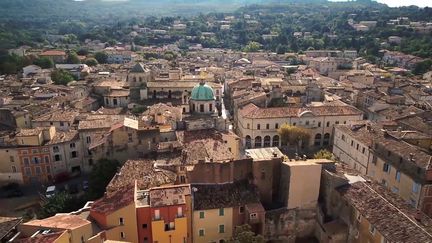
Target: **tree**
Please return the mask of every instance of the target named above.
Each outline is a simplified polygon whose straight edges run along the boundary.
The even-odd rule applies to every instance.
[[[85,60],[85,64],[89,66],[94,66],[98,65],[98,61],[94,58],[89,58]]]
[[[77,54],[74,52],[70,52],[67,57],[66,62],[66,63],[71,64],[79,64],[81,63],[79,58]]]
[[[106,187],[117,172],[119,167],[120,167],[120,163],[116,160],[104,159],[100,159],[93,167],[89,178],[89,198],[96,199],[100,197],[104,194]]]
[[[278,130],[278,133],[280,137],[283,144],[285,144],[296,145],[298,150],[300,145],[306,142],[307,143],[308,142],[310,138],[310,134],[308,130],[304,128],[287,124],[283,124]]]
[[[427,72],[431,69],[432,64],[432,60],[430,59],[424,61],[417,63],[416,63],[414,68],[413,73],[417,75],[421,75]]]
[[[265,242],[264,237],[260,235],[256,235],[255,233],[251,231],[251,226],[247,224],[239,226],[235,226],[234,232],[232,238],[227,242],[230,243],[263,243]]]
[[[58,213],[68,213],[77,209],[78,209],[74,199],[71,195],[66,192],[61,192],[56,194],[49,198],[47,203],[46,204],[42,206],[41,210],[37,212],[37,217],[41,219],[41,218],[45,218],[53,216]]]
[[[42,57],[35,59],[33,62],[33,64],[38,66],[44,69],[52,68],[54,65],[53,61],[50,59],[46,57]]]
[[[70,73],[64,70],[58,69],[56,70],[54,70],[51,74],[51,78],[54,83],[58,85],[67,85],[67,84],[75,79]]]
[[[247,52],[255,52],[259,50],[260,50],[261,46],[261,44],[257,42],[253,41],[250,42],[245,46],[244,51]]]
[[[95,57],[94,55],[95,59],[99,62],[97,63],[103,64],[107,63],[108,56],[107,53],[103,52],[99,52],[95,53]]]
[[[325,149],[321,149],[321,150],[314,154],[314,159],[325,159],[332,160],[333,158],[333,154],[329,151]]]

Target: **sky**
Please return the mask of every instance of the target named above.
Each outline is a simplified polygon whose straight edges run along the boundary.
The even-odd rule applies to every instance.
[[[377,0],[378,2],[387,4],[388,5],[392,7],[404,6],[411,5],[416,5],[420,7],[425,7],[427,6],[432,7],[432,0]]]
[[[376,0],[377,2],[384,3],[391,7],[407,6],[411,5],[415,5],[420,7],[424,7],[429,6],[427,7],[432,7],[432,0]],[[347,1],[345,0],[329,0],[332,1]]]

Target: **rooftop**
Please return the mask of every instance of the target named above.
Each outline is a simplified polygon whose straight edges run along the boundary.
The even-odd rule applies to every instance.
[[[337,189],[340,194],[352,205],[359,211],[362,216],[370,223],[390,242],[406,242],[404,243],[428,242],[432,241],[432,220],[424,214],[416,210],[410,206],[402,199],[377,183],[367,182],[356,182]],[[420,216],[422,220],[416,220],[416,215]]]
[[[23,224],[24,225],[37,226],[49,228],[62,229],[68,230],[69,229],[75,229],[91,223],[87,220],[80,217],[80,216],[64,214],[57,214],[57,215],[47,218],[39,220],[32,220]]]
[[[246,118],[256,118],[261,119],[274,118],[295,117],[299,117],[307,112],[315,116],[330,116],[353,115],[360,115],[363,113],[356,108],[352,106],[328,106],[324,105],[320,106],[304,107],[301,108],[297,107],[279,107],[265,108],[261,108],[252,103],[251,103],[243,107],[239,111],[240,115]]]
[[[51,232],[45,233],[43,232],[36,235],[32,237],[22,238],[24,239],[19,239],[15,242],[22,243],[52,243],[57,242],[57,239],[65,233],[67,232],[65,231],[60,231],[58,232]]]
[[[204,210],[222,208],[227,208],[236,206],[240,206],[253,203],[259,203],[259,199],[258,194],[254,186],[249,184],[245,181],[239,181],[234,183],[214,184],[191,184],[193,195],[194,205],[194,210]]]
[[[151,188],[165,185],[169,185],[174,183],[176,179],[176,174],[170,171],[162,169],[156,168],[154,165],[154,161],[148,160],[127,160],[124,164],[118,173],[114,176],[110,182],[107,187],[107,191],[115,191],[120,188],[127,186],[132,186],[137,180],[137,185],[139,189],[143,190]]]
[[[21,218],[7,217],[0,217],[0,239],[1,239],[5,236],[16,226],[21,222],[22,222],[22,220]]]
[[[95,212],[101,214],[108,215],[112,213],[133,203],[134,201],[134,185],[127,185],[121,188],[116,188],[116,190],[105,194],[102,198],[94,202],[91,207],[90,211]]]

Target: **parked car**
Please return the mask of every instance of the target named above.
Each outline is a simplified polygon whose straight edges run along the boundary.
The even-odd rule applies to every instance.
[[[47,187],[45,194],[46,197],[49,198],[53,197],[57,192],[56,186],[54,185]]]
[[[19,197],[23,196],[23,193],[21,189],[19,184],[17,183],[9,183],[1,188],[2,192],[2,194],[1,192],[2,197],[10,198],[15,197]]]
[[[87,180],[84,180],[83,183],[83,190],[86,191],[88,190],[89,186],[89,184]]]

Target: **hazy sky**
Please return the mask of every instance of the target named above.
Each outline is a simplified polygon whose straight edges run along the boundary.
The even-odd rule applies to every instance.
[[[423,7],[427,6],[432,7],[432,0],[376,0],[379,2],[384,3],[392,7],[397,6],[418,5],[416,6]]]
[[[412,5],[416,5],[420,7],[424,7],[429,6],[427,7],[432,7],[432,0],[376,0],[377,2],[384,3],[390,6],[390,7],[407,6]],[[346,0],[329,0],[332,1],[348,1]]]

